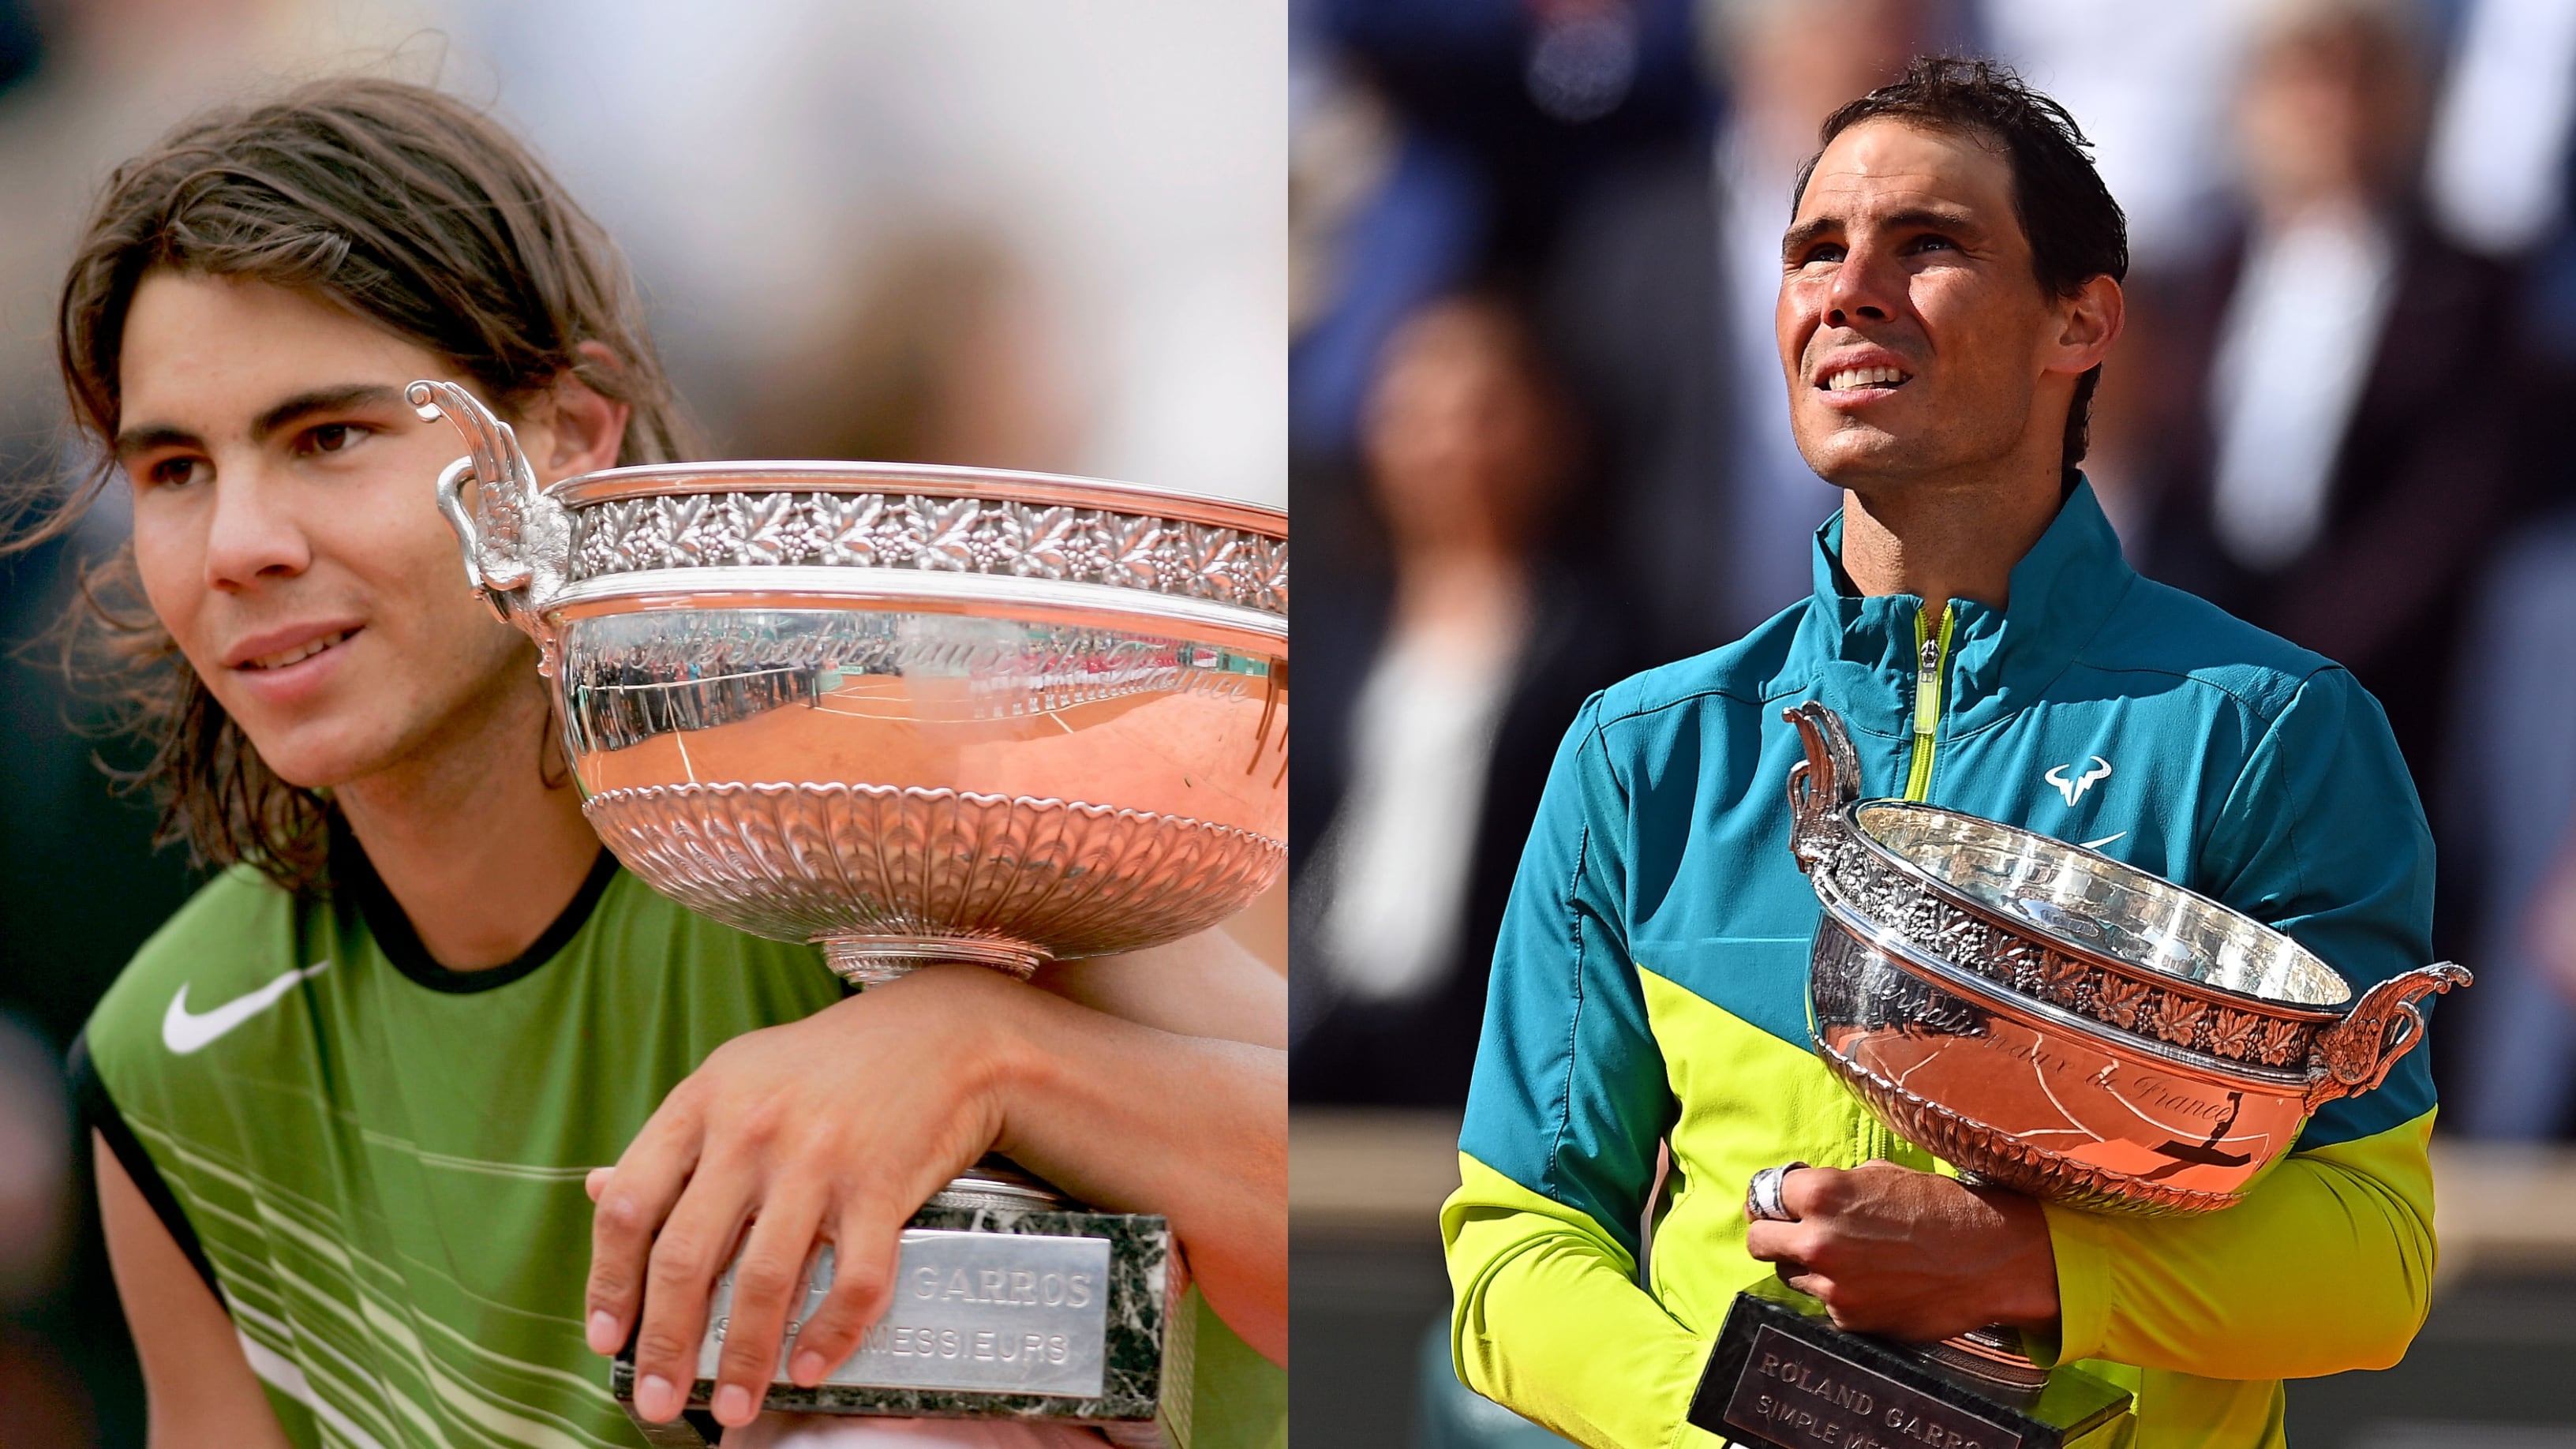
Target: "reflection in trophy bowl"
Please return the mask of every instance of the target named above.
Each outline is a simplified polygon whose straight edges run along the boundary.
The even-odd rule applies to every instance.
[[[1810,703],[1788,711],[1808,749],[1791,773],[1792,847],[1823,905],[1810,960],[1811,1022],[1819,1055],[1890,1130],[1982,1181],[2090,1209],[2139,1214],[2191,1213],[2229,1207],[2293,1145],[2308,1116],[2328,1101],[2374,1088],[2424,1034],[2418,999],[2469,982],[2468,972],[2448,962],[2404,972],[2355,997],[2342,976],[2287,935],[2150,873],[2050,837],[1923,803],[1856,799],[1857,762],[1838,717]]]
[[[1024,974],[1042,960],[1131,950],[1193,933],[1229,916],[1274,879],[1283,858],[1285,687],[1279,655],[1162,634],[1144,607],[1131,619],[1057,621],[1002,612],[948,613],[886,601],[764,594],[619,596],[563,609],[556,686],[589,818],[630,869],[695,910],[759,935],[820,941],[836,968],[857,980],[881,980],[926,960],[974,960]]]
[[[425,416],[451,419],[471,449],[439,481],[439,503],[459,535],[469,580],[504,618],[536,639],[589,818],[629,870],[695,910],[757,935],[816,941],[844,976],[874,982],[936,960],[975,961],[1025,975],[1042,961],[1139,949],[1199,931],[1243,908],[1285,865],[1288,697],[1286,516],[1275,510],[1088,479],[888,464],[736,463],[622,467],[537,488],[507,426],[452,384],[422,383],[410,390]]]

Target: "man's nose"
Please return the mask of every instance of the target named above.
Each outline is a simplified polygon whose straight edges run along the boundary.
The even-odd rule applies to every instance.
[[[291,485],[252,465],[218,472],[205,555],[208,586],[221,591],[237,592],[262,582],[292,577],[304,571],[311,561],[310,540],[302,524]]]
[[[1864,243],[1853,246],[1829,279],[1824,300],[1826,324],[1847,327],[1859,321],[1883,322],[1896,316],[1905,280],[1893,254],[1883,248]]]

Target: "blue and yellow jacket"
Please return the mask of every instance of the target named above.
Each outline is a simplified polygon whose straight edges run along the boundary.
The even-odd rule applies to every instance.
[[[1731,646],[1629,679],[1587,702],[1557,756],[1504,920],[1461,1143],[1462,1186],[1444,1207],[1456,1367],[1469,1386],[1584,1444],[1650,1447],[1718,1442],[1683,1418],[1732,1295],[1770,1270],[1744,1253],[1743,1191],[1757,1168],[1794,1160],[1847,1168],[1877,1156],[1928,1169],[1939,1165],[1877,1124],[1811,1054],[1804,986],[1817,902],[1789,853],[1784,780],[1801,747],[1782,707],[1815,698],[1843,715],[1861,755],[1863,797],[1904,795],[2083,843],[2216,898],[2290,933],[2360,988],[2428,961],[2433,847],[2381,709],[2344,669],[2130,570],[2088,485],[2078,485],[2047,532],[2011,573],[2008,608],[1955,600],[1929,639],[1914,596],[1861,597],[1839,565],[1840,518],[1819,531],[1814,595]],[[2032,1343],[2044,1360],[2081,1361],[2138,1392],[2140,1447],[2280,1444],[2284,1379],[2395,1363],[2422,1321],[2434,1256],[2427,1139],[2435,1108],[2425,1052],[2411,1052],[2378,1089],[2322,1108],[2289,1156],[2235,1208],[2199,1218],[2132,1219],[2047,1207],[2062,1310],[2056,1341]],[[1649,1205],[1660,1140],[1673,1154],[1668,1197]]]

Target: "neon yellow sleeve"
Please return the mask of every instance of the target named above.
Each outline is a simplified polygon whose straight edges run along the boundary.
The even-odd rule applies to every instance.
[[[2056,1260],[2061,1313],[2057,1344],[2036,1337],[2029,1347],[2063,1360],[2100,1359],[2221,1379],[2274,1379],[2392,1366],[2402,1356],[2426,1314],[2435,1255],[2433,1185],[2426,1145],[2435,1113],[2430,1111],[2384,1132],[2290,1155],[2235,1208],[2196,1217],[2128,1218],[2044,1205]]]
[[[1684,1421],[1714,1340],[1691,1333],[1637,1285],[1635,1259],[1588,1215],[1536,1193],[1461,1153],[1462,1185],[1444,1205],[1440,1221],[1453,1288],[1452,1347],[1457,1373],[1469,1387],[1568,1438],[1601,1449],[1723,1443]]]

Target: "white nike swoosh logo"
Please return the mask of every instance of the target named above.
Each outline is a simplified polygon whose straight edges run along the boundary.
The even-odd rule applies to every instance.
[[[2124,831],[2092,841],[2081,842],[2080,847],[2086,849],[2097,849],[2124,837],[2128,832]]]
[[[327,958],[307,968],[286,972],[266,985],[204,1013],[195,1015],[187,1010],[188,983],[183,983],[168,1007],[162,1025],[163,1042],[173,1054],[184,1055],[198,1051],[280,1000],[298,983],[319,974],[330,965]]]

